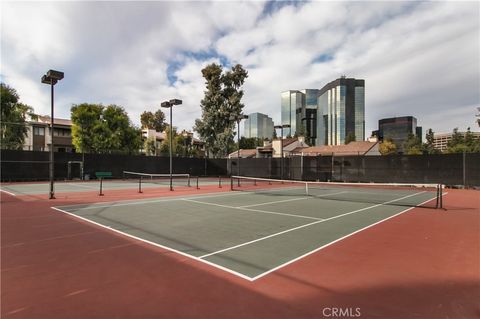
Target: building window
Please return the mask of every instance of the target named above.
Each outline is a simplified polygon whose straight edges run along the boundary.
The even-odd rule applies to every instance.
[[[71,131],[67,129],[61,129],[57,128],[55,129],[54,130],[54,136],[63,137],[70,137],[71,135]]]
[[[33,134],[37,136],[44,136],[45,134],[45,128],[43,127],[33,127]]]

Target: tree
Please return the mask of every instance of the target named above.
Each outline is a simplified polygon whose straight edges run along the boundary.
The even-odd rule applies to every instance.
[[[194,130],[199,133],[200,137],[205,141],[207,149],[216,157],[224,156],[228,155],[230,148],[235,144],[233,142],[235,121],[230,121],[231,116],[238,117],[242,112],[244,106],[241,102],[243,95],[241,88],[245,80],[249,76],[247,72],[242,66],[238,64],[222,75],[222,66],[214,63],[202,68],[202,74],[206,81],[206,89],[204,93],[204,97],[201,102],[202,114],[202,118],[195,121]]]
[[[476,121],[479,127],[480,127],[480,107],[477,107],[477,111],[478,113],[476,115],[477,119]]]
[[[251,138],[241,137],[240,140],[240,149],[255,149],[256,147],[263,146],[263,139],[259,138]]]
[[[168,155],[170,151],[170,136],[173,132],[172,141],[172,153],[175,157],[177,149],[177,138],[176,140],[177,135],[178,135],[175,127],[174,126],[172,131],[169,126],[168,124],[165,130],[165,139],[161,142],[160,147],[160,153],[164,155]]]
[[[81,150],[86,152],[103,153],[121,152],[130,154],[137,153],[142,144],[141,131],[132,125],[124,108],[116,105],[110,105],[105,107],[100,104],[92,104],[82,103],[84,104],[75,105],[71,108],[72,130],[72,142],[77,150]]]
[[[452,138],[447,144],[447,153],[459,153],[468,152],[466,153],[480,152],[480,139],[476,138],[469,128],[468,128],[466,133],[464,134],[458,132],[458,127],[453,130]]]
[[[83,152],[94,152],[93,142],[94,138],[94,128],[99,124],[103,110],[103,106],[100,104],[92,104],[82,103],[84,104],[73,105],[71,109],[72,131],[72,142],[76,150]]]
[[[24,141],[28,131],[26,124],[26,117],[29,116],[36,119],[36,116],[33,112],[33,108],[25,104],[19,103],[19,96],[15,89],[12,88],[3,83],[0,83],[1,118],[0,133],[0,143],[2,148],[7,149],[15,149],[19,150],[23,149]]]
[[[356,141],[356,137],[354,133],[353,132],[349,132],[346,137],[345,140],[345,144],[349,144],[351,142]]]
[[[142,128],[154,129],[155,131],[160,132],[164,131],[166,126],[165,121],[165,116],[163,112],[160,109],[153,113],[149,111],[144,111],[141,115],[141,119],[140,117]]]
[[[156,142],[155,138],[150,137],[144,141],[144,145],[145,153],[150,156],[156,155]]]
[[[411,133],[410,133],[407,138],[403,145],[404,151],[407,155],[419,155],[423,154],[423,148],[421,140],[418,136]]]
[[[439,154],[440,152],[439,150],[434,147],[434,133],[432,129],[431,128],[427,130],[426,137],[426,143],[423,144],[423,149],[425,153],[430,154]]]
[[[458,128],[454,128],[452,136],[452,138],[447,144],[447,153],[462,153],[467,151],[467,147],[465,143],[465,140],[464,135],[458,132]]]
[[[387,138],[379,145],[379,152],[383,155],[391,155],[396,154],[397,150],[397,148],[395,144],[392,140]]]

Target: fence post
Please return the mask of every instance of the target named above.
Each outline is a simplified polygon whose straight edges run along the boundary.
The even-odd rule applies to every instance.
[[[466,152],[464,149],[463,154],[462,166],[463,174],[463,188],[466,188]]]

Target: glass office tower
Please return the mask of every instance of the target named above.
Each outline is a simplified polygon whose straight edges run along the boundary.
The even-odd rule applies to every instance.
[[[248,115],[248,119],[244,120],[244,136],[247,138],[254,138],[269,139],[271,140],[273,136],[274,126],[273,120],[265,114],[260,113],[252,113]]]
[[[281,93],[281,103],[282,113],[281,115],[282,125],[290,125],[290,128],[285,128],[283,131],[283,136],[293,136],[296,132],[298,123],[297,118],[297,113],[301,113],[302,108],[304,105],[305,98],[303,93],[299,91],[295,90],[290,90]]]
[[[409,134],[417,135],[422,140],[422,127],[417,126],[417,119],[412,116],[405,116],[401,117],[388,118],[379,120],[378,132],[376,131],[377,136],[380,141],[382,141],[385,139],[390,139],[396,144],[397,148],[397,152],[402,153],[404,144],[408,138]]]
[[[317,104],[317,115],[316,120],[317,138],[316,145],[343,145],[348,138],[355,137],[356,142],[365,140],[365,107],[364,80],[360,80],[342,77],[325,85],[318,93]]]

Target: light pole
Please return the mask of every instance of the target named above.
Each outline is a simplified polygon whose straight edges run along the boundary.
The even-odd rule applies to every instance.
[[[283,145],[283,130],[284,128],[288,128],[292,127],[288,124],[283,124],[285,125],[277,125],[273,127],[276,129],[280,129],[281,131],[280,145],[281,161],[281,179],[283,179],[284,164]]]
[[[50,134],[51,140],[50,149],[49,172],[50,188],[49,195],[49,199],[55,199],[54,192],[54,143],[53,139],[54,133],[53,135],[54,125],[54,85],[60,80],[64,78],[64,73],[59,71],[49,70],[46,74],[42,76],[41,81],[42,83],[47,84],[51,86],[51,113]]]
[[[230,117],[230,121],[236,121],[237,123],[238,132],[237,137],[238,150],[237,151],[237,175],[240,176],[240,123],[242,119],[248,119],[248,116],[246,115],[240,114],[237,116],[232,116]]]
[[[173,172],[172,167],[173,169],[172,156],[173,136],[172,115],[172,109],[174,105],[180,105],[182,104],[182,100],[176,99],[171,99],[170,101],[166,101],[161,103],[161,107],[170,109],[170,136],[169,147],[170,167],[170,191],[173,191],[173,185],[172,174]]]

